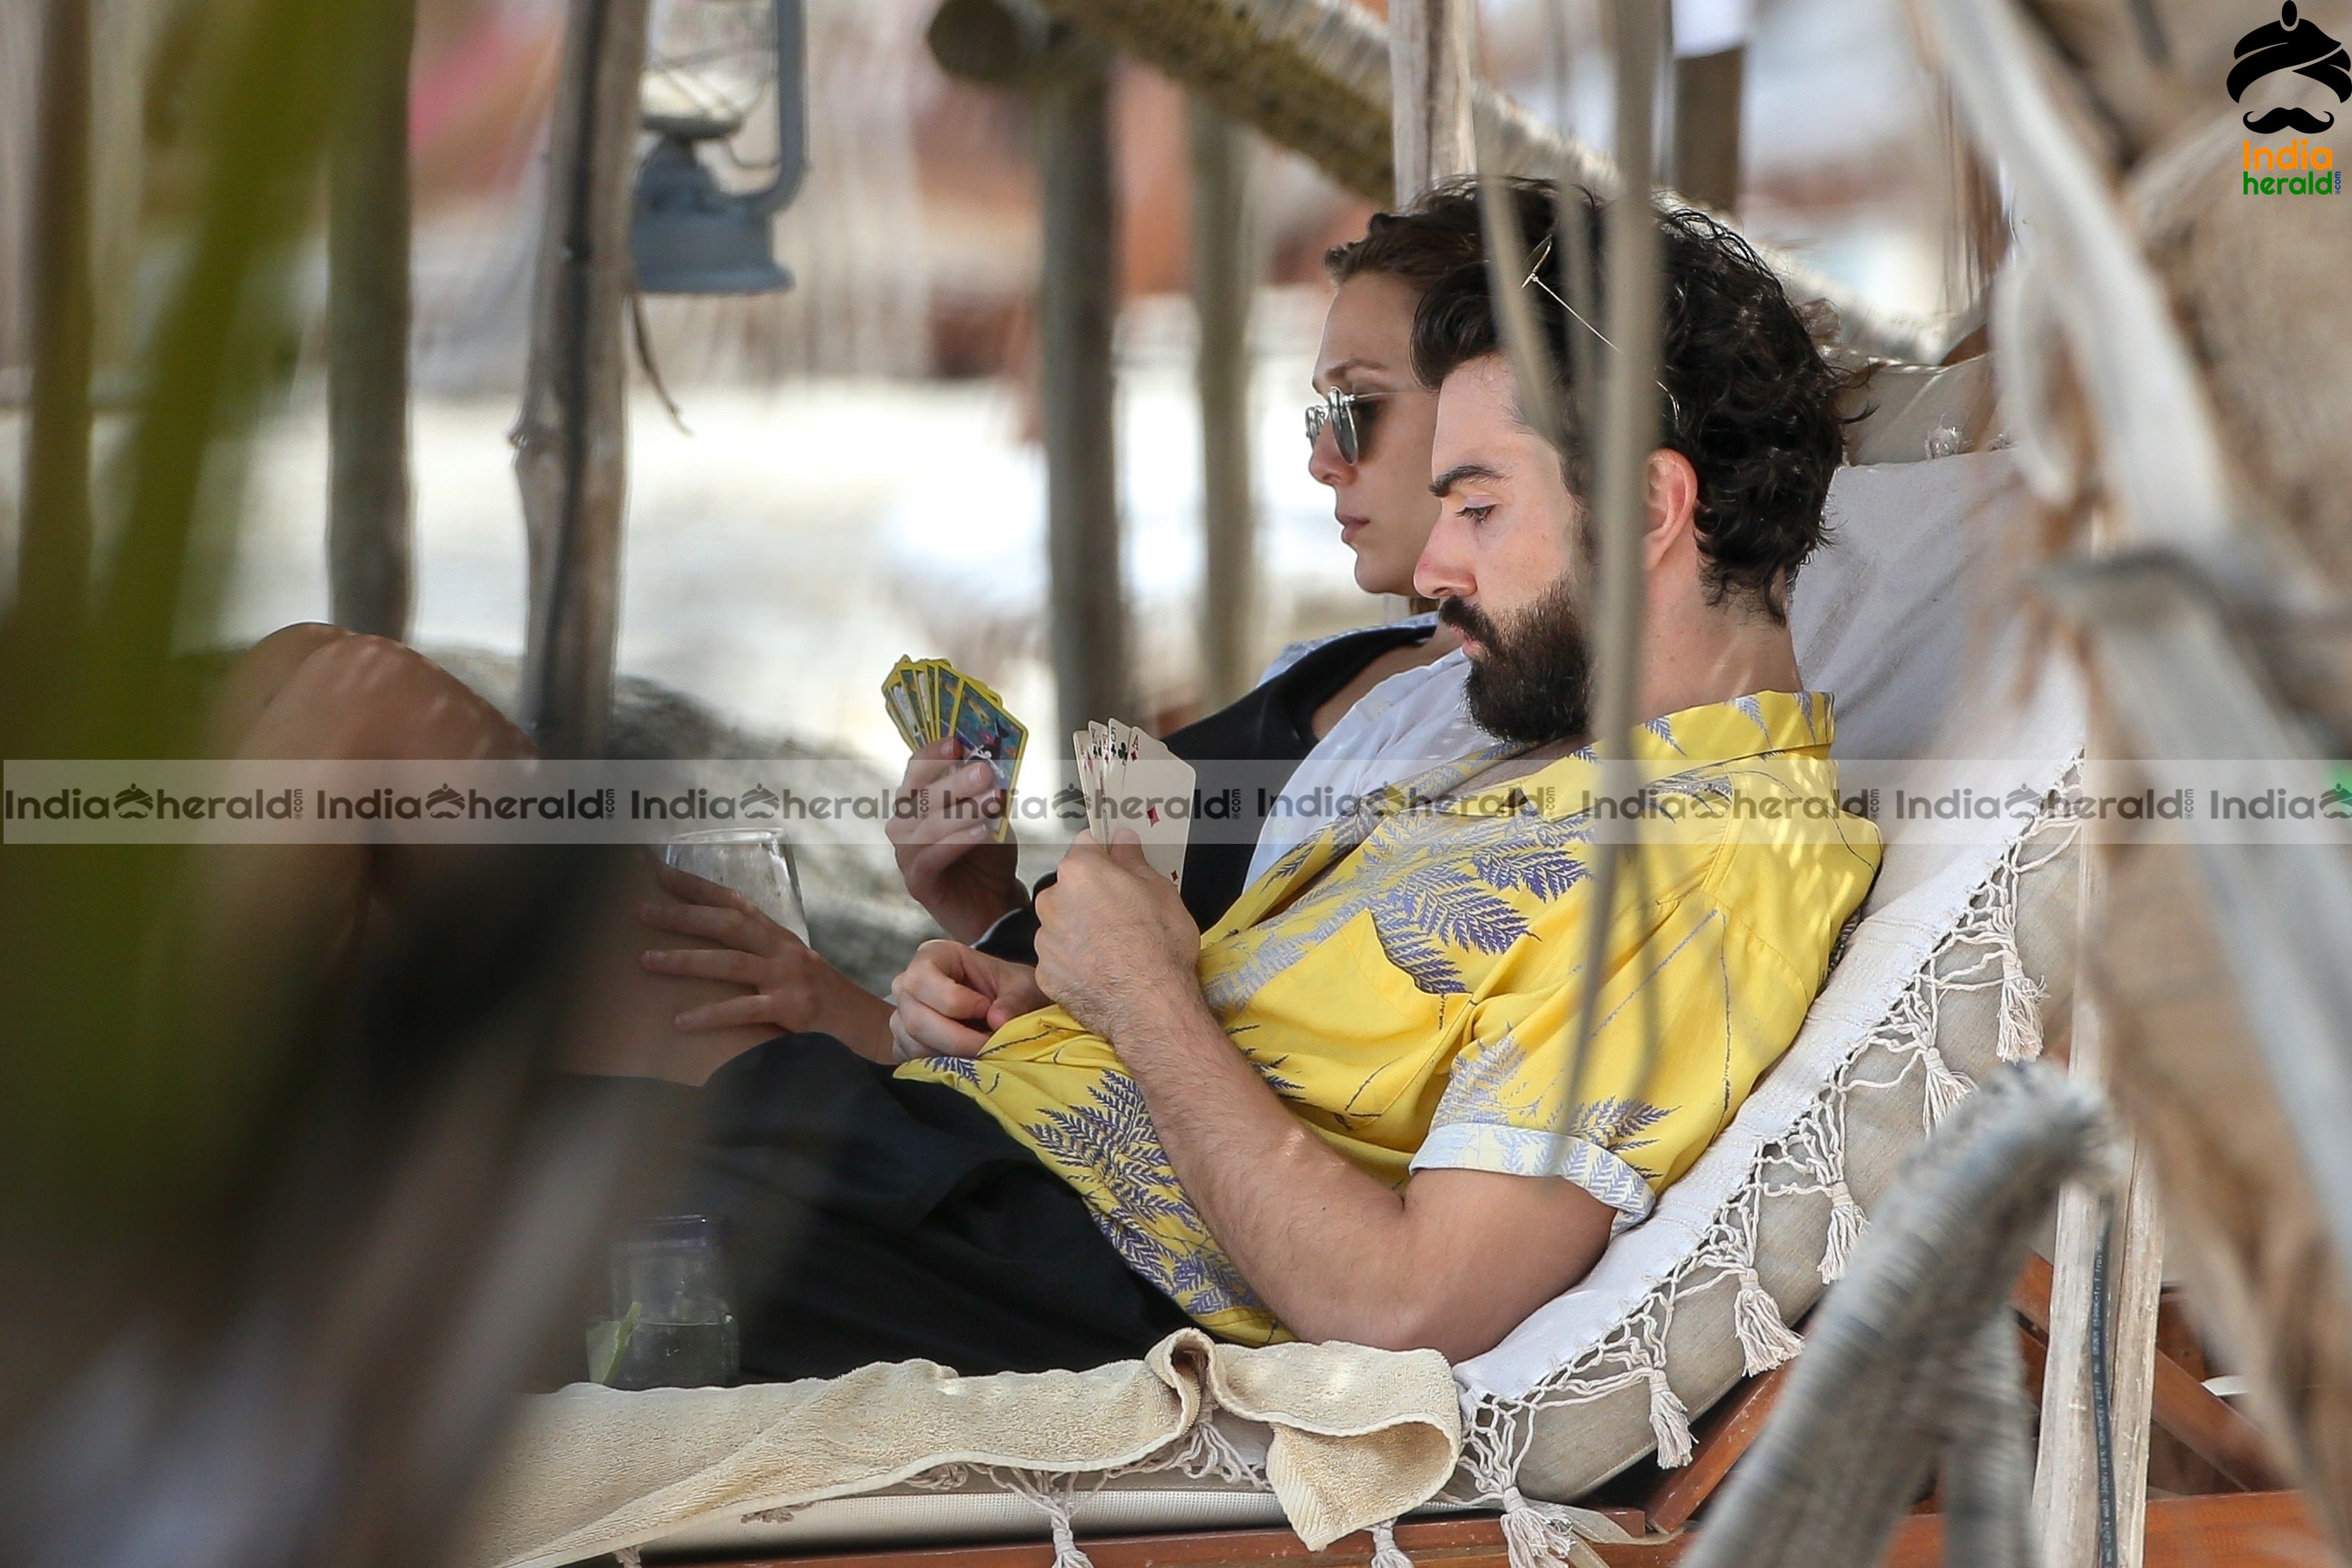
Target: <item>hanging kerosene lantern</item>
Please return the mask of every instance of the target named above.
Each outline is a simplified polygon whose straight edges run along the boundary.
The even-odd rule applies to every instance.
[[[650,26],[641,101],[643,124],[656,138],[638,168],[633,204],[631,246],[640,290],[649,294],[744,294],[790,289],[793,276],[773,257],[772,219],[795,198],[807,169],[804,0],[656,0]],[[767,184],[739,192],[723,187],[706,157],[757,168],[737,146],[764,100],[772,100],[776,116],[776,153]]]

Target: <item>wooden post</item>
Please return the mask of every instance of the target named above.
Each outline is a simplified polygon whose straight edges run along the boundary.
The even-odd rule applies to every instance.
[[[1109,111],[1110,62],[1101,47],[1073,37],[1058,42],[1032,94],[1043,206],[1044,237],[1039,303],[1042,421],[1047,467],[1050,638],[1060,700],[1060,734],[1118,712],[1128,699],[1120,543],[1114,438],[1114,332],[1118,300],[1116,187]]]
[[[328,304],[330,479],[328,552],[331,616],[352,629],[405,640],[413,608],[408,377],[412,231],[406,128],[416,0],[359,0],[363,15],[352,95],[344,104],[329,161]]]
[[[649,0],[572,0],[562,71],[551,129],[547,195],[532,306],[531,344],[522,410],[512,436],[529,543],[530,594],[522,688],[523,720],[550,755],[591,756],[602,751],[609,724],[618,614],[620,551],[625,485],[625,372],[622,318],[631,276],[626,237]]]
[[[1677,57],[1675,66],[1674,148],[1670,181],[1679,195],[1727,217],[1737,214],[1739,185],[1745,48],[1737,43],[1730,47],[1701,55]]]
[[[28,337],[31,355],[30,409],[24,435],[24,483],[16,602],[20,611],[68,635],[80,624],[88,595],[90,562],[91,353],[93,328],[90,237],[91,39],[87,0],[48,0],[40,31],[40,71],[33,223],[29,238]]]
[[[1402,207],[1438,180],[1472,172],[1475,163],[1472,110],[1476,75],[1475,0],[1391,0],[1389,8],[1391,82],[1393,106],[1391,126],[1396,203]]]
[[[929,47],[945,70],[971,80],[1024,90],[1030,105],[1037,150],[1044,229],[1038,308],[1041,419],[1047,466],[1049,640],[1058,694],[1060,734],[1118,712],[1129,700],[1114,430],[1114,334],[1118,301],[1116,184],[1109,116],[1110,65],[1107,50],[1051,19],[1031,0],[945,0],[926,32]]]
[[[1218,708],[1240,696],[1253,683],[1249,645],[1257,596],[1250,407],[1252,367],[1249,341],[1253,300],[1262,270],[1252,190],[1253,137],[1246,130],[1195,99],[1189,105],[1191,153],[1192,279],[1198,326],[1196,366],[1202,433],[1204,551],[1201,635],[1204,695],[1208,708]]]
[[[1474,107],[1477,84],[1476,0],[1390,0],[1388,10],[1393,205],[1402,209],[1441,179],[1474,173],[1477,165]],[[1412,602],[1401,595],[1383,595],[1384,618],[1393,621],[1410,613]]]
[[[2151,1162],[2135,1146],[2126,1189],[2110,1211],[2104,1195],[2079,1183],[2071,1184],[2061,1196],[2053,1265],[2048,1357],[2044,1378],[2033,1507],[2042,1568],[2099,1568],[2101,1503],[2092,1379],[2096,1370],[2091,1345],[2093,1274],[2104,1238],[2107,1250],[2109,1420],[2118,1568],[2140,1568],[2144,1550],[2148,1435],[2153,1408],[2157,1325],[2161,1288],[2162,1237]],[[2086,980],[2078,984],[2069,1066],[2072,1076],[2104,1089],[2108,1068],[2104,1030]],[[2084,844],[2081,931],[2089,931],[2096,890],[2092,847]]]

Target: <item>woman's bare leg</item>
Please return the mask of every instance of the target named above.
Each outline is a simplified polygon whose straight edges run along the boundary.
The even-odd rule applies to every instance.
[[[229,674],[211,727],[223,754],[253,759],[367,760],[520,760],[538,755],[529,737],[498,710],[430,659],[402,643],[314,623],[284,627],[256,646]]]
[[[222,754],[257,760],[517,761],[536,757],[536,748],[519,727],[449,673],[404,644],[328,626],[305,625],[288,627],[257,644],[229,675],[210,729]],[[313,843],[219,847],[198,858],[197,907],[217,942],[233,945],[240,961],[261,957],[291,981],[344,962],[370,916],[396,918],[433,881],[460,873],[473,852],[463,847]],[[583,1069],[698,1080],[768,1033],[751,1028],[681,1037],[668,1023],[677,1012],[740,994],[739,986],[648,973],[635,959],[645,946],[706,946],[692,939],[652,932],[634,916],[639,902],[660,897],[647,856],[634,858],[607,908],[593,912],[586,927],[582,999],[570,1058]]]
[[[398,642],[314,623],[289,626],[262,640],[231,671],[208,729],[220,754],[244,760],[522,760],[537,755],[528,737],[499,710],[425,657]],[[267,847],[292,854],[237,858],[243,876],[266,878],[282,892],[286,879],[323,885],[326,901],[346,911],[330,929],[348,927],[379,882],[396,873],[413,877],[448,855],[415,847],[327,843]]]

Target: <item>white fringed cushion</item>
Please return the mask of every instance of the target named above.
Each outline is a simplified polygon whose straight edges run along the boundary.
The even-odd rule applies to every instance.
[[[1779,1363],[1797,1348],[1787,1329],[1842,1270],[1864,1218],[1935,1122],[2005,1056],[2030,1058],[2071,1002],[2076,879],[2071,824],[2042,817],[1983,864],[1975,855],[1955,858],[1928,879],[1871,908],[1790,1051],[1743,1106],[1732,1127],[1664,1197],[1650,1221],[1617,1239],[1584,1285],[1547,1305],[1493,1352],[1456,1367],[1465,1411],[1465,1478],[1480,1497],[1505,1501],[1513,1487],[1536,1499],[1570,1501],[1645,1456],[1672,1466],[1688,1460],[1690,1412],[1706,1410],[1743,1376]]]
[[[1870,1209],[1938,1119],[2000,1061],[2033,1056],[2071,1000],[2076,881],[2071,823],[2051,816],[1987,825],[1977,842],[1945,842],[1949,833],[1886,819],[1887,851],[1879,879],[1798,1039],[1647,1222],[1616,1239],[1585,1282],[1541,1309],[1494,1351],[1456,1367],[1465,1411],[1465,1461],[1454,1492],[1521,1508],[1524,1497],[1566,1502],[1651,1453],[1669,1468],[1688,1459],[1690,1421],[1742,1377],[1786,1361],[1801,1344],[1789,1327],[1840,1273]],[[1841,668],[1901,672],[1885,642],[1950,649],[1949,621],[1984,602],[1985,544],[2019,502],[2005,456],[1992,454],[1844,473],[1849,561],[1801,580],[1793,616],[1807,680],[1839,692],[1841,755],[1885,758],[1886,750],[1851,751]],[[1963,700],[1962,714],[1935,713],[1936,694],[1904,677],[1865,684],[1880,702],[1900,694],[1919,710],[1900,715],[1910,750],[1945,754],[1908,763],[1907,788],[1930,795],[1962,786],[2004,800],[2021,786],[2042,799],[2064,782],[2083,742],[2083,698],[2070,672],[2014,625],[2000,640],[1971,633],[1974,656],[1936,675],[1937,689]],[[1842,610],[1806,623],[1805,591]],[[1908,593],[1916,618],[1907,623],[1896,602]]]

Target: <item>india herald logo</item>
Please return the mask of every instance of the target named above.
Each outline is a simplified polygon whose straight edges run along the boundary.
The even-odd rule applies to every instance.
[[[2278,21],[2254,27],[2237,41],[2233,50],[2234,63],[2225,84],[2232,101],[2241,101],[2247,88],[2278,71],[2289,71],[2327,87],[2340,104],[2352,97],[2352,59],[2342,45],[2311,20],[2299,17],[2295,0],[2284,0]],[[2332,112],[2324,117],[2295,105],[2276,105],[2266,110],[2242,115],[2242,124],[2257,135],[2285,130],[2319,134],[2335,123]]]

